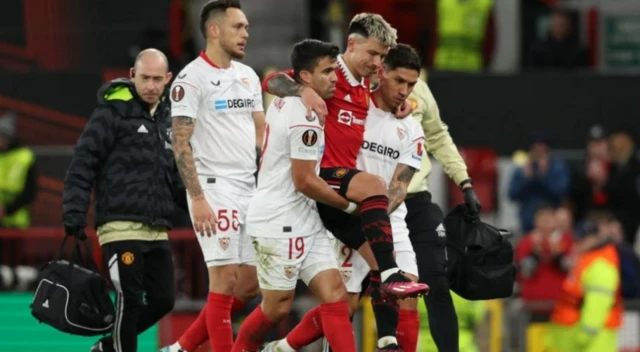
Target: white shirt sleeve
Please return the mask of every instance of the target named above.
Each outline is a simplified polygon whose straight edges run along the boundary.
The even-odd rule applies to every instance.
[[[260,112],[264,111],[263,100],[262,88],[260,79],[255,71],[251,70],[252,76],[251,74],[252,89],[253,93],[254,105],[252,112]]]
[[[179,78],[174,81],[171,87],[170,93],[171,105],[171,117],[184,116],[195,119],[197,116],[201,99],[201,89],[198,85],[197,80],[192,74],[187,74],[182,72],[177,76],[179,77],[183,76],[183,78]]]
[[[290,108],[286,117],[288,120],[288,130],[290,153],[292,159],[303,160],[320,160],[322,139],[323,130],[318,121],[317,117],[314,112],[310,122],[306,117],[306,111],[301,102]]]
[[[424,143],[425,138],[424,136],[424,132],[417,123],[411,118],[406,126],[408,131],[405,145],[403,149],[399,163],[407,165],[417,170],[421,170],[422,160],[425,154]]]

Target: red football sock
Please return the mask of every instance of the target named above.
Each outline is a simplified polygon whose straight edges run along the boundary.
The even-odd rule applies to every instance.
[[[196,319],[182,335],[178,341],[181,347],[187,351],[191,352],[196,350],[200,345],[207,341],[209,337],[208,334],[206,322],[206,305],[205,305]]]
[[[396,336],[399,344],[405,352],[416,352],[420,327],[418,312],[417,311],[401,310],[399,312],[399,322],[397,328],[397,332]]]
[[[323,330],[321,312],[321,307],[316,307],[306,313],[300,322],[286,337],[287,342],[294,350],[299,350],[315,341],[323,336]]]
[[[209,338],[206,322],[206,305],[201,311],[197,318],[189,327],[178,340],[179,343],[182,348],[189,352],[195,351],[198,347],[206,342]],[[231,314],[232,316],[241,310],[246,306],[246,303],[236,297],[234,297],[233,305],[231,309]]]
[[[274,324],[262,311],[259,305],[243,322],[239,331],[235,342],[233,346],[232,352],[251,352],[256,351],[260,348],[268,333],[272,328]]]
[[[346,300],[334,303],[329,303],[321,304],[320,306],[322,318],[322,324],[325,335],[328,342],[333,351],[348,352],[356,352],[355,340],[349,314],[349,308]]]
[[[231,296],[209,292],[206,308],[206,322],[208,334],[213,352],[230,352],[233,346],[233,332],[231,322],[231,308],[233,304],[233,296]]]

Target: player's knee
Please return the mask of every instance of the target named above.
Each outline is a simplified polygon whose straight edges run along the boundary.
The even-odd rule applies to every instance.
[[[209,275],[209,290],[212,292],[219,293],[227,295],[233,295],[237,282],[237,278],[236,267],[230,265],[228,266],[222,266],[218,267],[210,268]]]
[[[263,312],[271,321],[275,323],[281,321],[289,315],[292,308],[293,299],[293,295],[289,295],[277,297],[272,297],[268,295],[264,295],[261,304],[261,308]]]
[[[347,295],[346,288],[342,280],[338,272],[338,274],[331,281],[328,286],[329,290],[325,293],[323,299],[324,303],[334,303],[347,300]]]
[[[234,296],[238,297],[241,301],[247,302],[252,300],[260,294],[260,290],[258,281],[255,273],[251,276],[242,275],[237,282],[235,287]]]
[[[260,294],[260,290],[258,285],[254,285],[256,286],[243,286],[240,290],[236,289],[236,293],[234,294],[236,297],[244,302],[248,302],[253,300],[255,298]]]
[[[369,180],[367,180],[367,186],[370,191],[372,196],[375,195],[386,195],[388,194],[387,190],[387,186],[385,180],[382,178],[378,176],[374,175],[370,175]]]

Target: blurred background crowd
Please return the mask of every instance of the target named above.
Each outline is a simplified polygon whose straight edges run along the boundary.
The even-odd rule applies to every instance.
[[[540,351],[538,341],[571,263],[590,238],[610,239],[619,246],[622,288],[625,301],[625,323],[620,332],[620,351],[640,351],[640,263],[640,162],[637,144],[640,133],[640,98],[640,2],[636,0],[244,0],[242,4],[251,26],[246,62],[263,77],[274,70],[288,68],[291,44],[308,36],[345,45],[345,29],[353,15],[362,11],[381,13],[398,31],[400,41],[416,47],[425,61],[423,74],[439,103],[440,111],[464,157],[483,207],[483,220],[512,231],[519,272],[515,296],[510,299],[465,306],[468,302],[458,302],[458,316],[473,322],[469,328],[481,351]],[[96,0],[3,0],[0,5],[0,280],[0,310],[16,310],[15,316],[0,318],[0,334],[23,325],[25,337],[35,328],[25,308],[14,302],[29,302],[39,265],[53,258],[61,235],[61,184],[75,143],[96,101],[96,90],[106,80],[126,76],[135,56],[142,48],[155,47],[166,53],[175,74],[205,46],[197,25],[203,0]],[[172,235],[180,300],[174,312],[149,334],[149,346],[158,346],[174,340],[195,316],[206,295],[206,272],[186,214],[178,213]],[[461,195],[436,164],[429,184],[436,202],[445,210],[461,201]],[[366,305],[355,322],[362,352],[371,344],[372,323]],[[70,351],[74,343],[50,331],[51,339]],[[295,303],[300,313],[315,302],[303,294]],[[276,333],[283,334],[297,319],[295,313]]]

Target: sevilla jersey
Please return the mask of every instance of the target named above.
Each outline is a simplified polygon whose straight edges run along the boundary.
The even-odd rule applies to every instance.
[[[357,160],[357,168],[383,178],[387,185],[390,185],[398,164],[405,164],[415,169],[420,170],[424,154],[424,132],[420,125],[412,118],[397,119],[392,113],[383,111],[372,104],[366,122],[363,142]],[[408,237],[405,220],[407,211],[403,204],[390,215],[392,228],[394,236],[394,242],[405,240],[404,236]]]
[[[187,65],[178,75],[171,88],[172,116],[184,116],[196,119],[196,124],[190,142],[198,174],[226,179],[240,190],[253,190],[255,186],[256,159],[255,142],[255,124],[252,116],[253,112],[263,111],[262,94],[259,78],[253,69],[241,63],[233,61],[228,69],[218,68],[204,53]]]
[[[324,129],[325,133],[325,150],[321,165],[324,168],[340,167],[345,168],[355,168],[358,153],[363,140],[365,122],[370,104],[370,96],[369,79],[358,81],[349,70],[340,55],[336,63],[338,63],[336,91],[334,96],[326,101],[328,113]],[[283,72],[293,77],[293,70]],[[265,82],[269,80],[270,77],[266,77]]]
[[[250,203],[247,215],[247,233],[256,237],[289,238],[312,235],[324,229],[314,201],[296,190],[292,176],[292,159],[312,161],[316,161],[316,172],[318,172],[324,144],[323,130],[314,112],[308,119],[306,109],[299,97],[275,98],[267,110],[266,123],[257,190]]]

